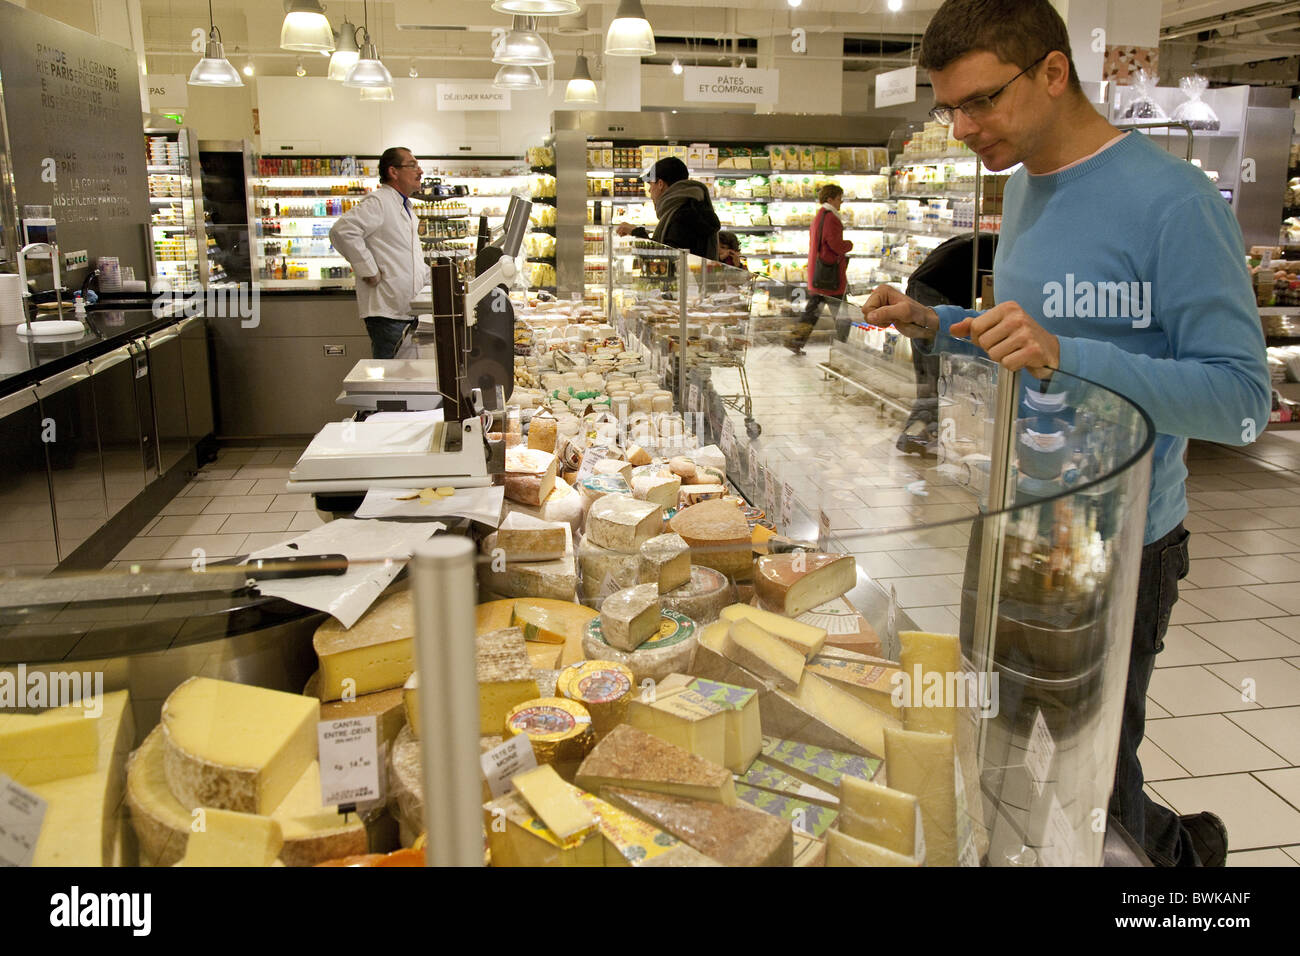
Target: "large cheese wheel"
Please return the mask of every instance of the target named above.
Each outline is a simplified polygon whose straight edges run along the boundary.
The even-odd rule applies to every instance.
[[[692,547],[692,565],[711,567],[739,580],[749,580],[753,574],[752,532],[742,510],[731,503],[721,500],[707,500],[679,511],[669,522],[670,529],[681,537]]]
[[[856,584],[856,563],[852,555],[796,553],[764,555],[757,560],[755,568],[755,594],[765,607],[791,617],[797,617],[852,590]]]
[[[661,607],[674,610],[689,618],[701,627],[717,620],[724,608],[735,602],[735,587],[725,575],[713,568],[694,565],[691,569],[691,577],[689,582],[660,596]]]
[[[612,661],[623,665],[631,670],[637,683],[650,679],[658,682],[673,673],[689,671],[698,643],[694,621],[675,611],[665,609],[661,615],[661,625],[658,633],[631,652],[616,649],[605,641],[601,631],[601,623],[599,615],[589,623],[583,639],[583,650],[588,660]]]

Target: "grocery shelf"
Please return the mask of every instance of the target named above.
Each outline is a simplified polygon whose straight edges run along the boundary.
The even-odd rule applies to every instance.
[[[964,150],[955,152],[951,151],[942,153],[906,155],[901,153],[891,165],[893,168],[932,165],[951,160],[961,160],[974,162],[978,159],[973,152]]]
[[[165,165],[146,165],[147,173],[154,174],[182,174],[184,171],[181,166]]]

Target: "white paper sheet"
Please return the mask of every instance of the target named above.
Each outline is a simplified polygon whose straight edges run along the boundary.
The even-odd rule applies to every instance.
[[[498,527],[501,519],[504,494],[503,486],[457,488],[454,495],[448,498],[401,500],[397,499],[417,494],[417,489],[371,488],[354,516],[360,519],[409,517],[422,518],[453,516],[470,518],[494,529]]]
[[[258,583],[259,592],[331,614],[349,629],[400,572],[417,546],[437,532],[447,529],[442,522],[401,522],[337,519],[281,544],[252,553],[250,559],[268,559],[293,555],[344,554],[351,565],[343,575],[269,580]]]

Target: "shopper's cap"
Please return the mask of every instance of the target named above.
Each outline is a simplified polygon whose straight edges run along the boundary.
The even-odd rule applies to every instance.
[[[641,178],[648,183],[652,183],[662,179],[666,179],[671,182],[677,182],[689,178],[689,172],[685,164],[681,159],[674,157],[667,157],[659,160],[645,171]]]

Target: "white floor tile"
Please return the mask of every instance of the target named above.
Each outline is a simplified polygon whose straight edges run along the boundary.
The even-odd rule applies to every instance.
[[[1148,720],[1168,717],[1172,716],[1154,701],[1148,698],[1146,705],[1146,716]]]
[[[223,463],[208,465],[201,469],[195,477],[197,481],[208,481],[229,480],[235,478],[239,468],[238,466],[228,466]]]
[[[208,559],[231,557],[242,554],[241,547],[246,535],[242,534],[206,534],[202,535],[190,535],[177,538],[169,549],[161,556],[167,558],[176,558],[193,557],[194,550],[201,550]]]
[[[1287,707],[1300,705],[1300,670],[1290,666],[1285,660],[1276,659],[1238,662],[1208,665],[1204,668],[1238,689],[1238,695],[1248,693],[1251,688],[1244,682],[1253,681],[1255,701],[1261,706],[1267,708]]]
[[[1260,621],[1248,620],[1190,625],[1190,630],[1230,657],[1237,660],[1252,660],[1281,657],[1300,650],[1300,646],[1271,627],[1267,622],[1274,619]],[[1194,663],[1210,663],[1214,661],[1197,661]],[[1158,664],[1165,654],[1156,659]]]
[[[1172,611],[1170,621],[1170,626],[1180,626],[1212,621],[1213,617],[1181,599],[1181,597],[1196,593],[1194,589],[1184,592],[1180,591],[1180,600],[1175,605]]]
[[[1167,629],[1165,640],[1165,649],[1156,657],[1156,668],[1178,667],[1231,660],[1230,656],[1212,644],[1204,640],[1193,631],[1207,625],[1195,625],[1190,628],[1186,626],[1172,626]]]
[[[1185,814],[1208,810],[1217,814],[1227,827],[1229,847],[1240,850],[1264,847],[1275,847],[1300,841],[1300,812],[1289,805],[1251,775],[1242,773],[1192,779],[1161,781],[1153,786],[1178,813]]]
[[[1195,511],[1208,511],[1219,513],[1243,507],[1243,499],[1239,490],[1215,492],[1189,492],[1187,496],[1190,510]]]
[[[1277,522],[1278,527],[1295,528],[1300,527],[1300,507],[1294,504],[1290,506],[1278,507],[1271,507],[1264,509],[1258,509],[1258,513],[1266,515],[1271,519]]]
[[[903,552],[898,552],[894,556],[881,552],[863,552],[855,554],[856,566],[873,579],[884,577],[904,576],[906,572],[897,560],[897,556]]]
[[[219,532],[226,517],[218,514],[200,514],[196,515],[186,515],[166,516],[159,519],[152,529],[145,533],[152,536],[163,535],[176,536],[198,534],[209,534]]]
[[[1260,772],[1253,774],[1258,780],[1285,800],[1293,807],[1300,810],[1300,768],[1291,768]]]
[[[298,532],[286,531],[272,532],[252,533],[247,536],[242,547],[244,552],[251,554],[263,549],[278,545],[295,537]]]
[[[883,578],[878,581],[887,592],[892,585],[897,588],[899,604],[904,608],[942,606],[960,603],[960,584],[954,584],[948,574],[897,578]]]
[[[176,539],[164,537],[134,539],[119,551],[115,559],[119,561],[154,560],[162,558],[167,550],[173,545]]]
[[[1215,522],[1208,512],[1189,512],[1183,521],[1184,528],[1189,532],[1195,533],[1204,532],[1214,532],[1226,530],[1230,530]]]
[[[311,530],[324,524],[324,522],[318,515],[313,512],[300,512],[295,514],[290,525],[289,530],[297,532]]]
[[[267,479],[287,479],[291,465],[258,465],[248,464],[240,468],[236,477],[240,479],[252,479],[256,480]]]
[[[1256,530],[1213,533],[1204,537],[1212,537],[1222,544],[1235,549],[1242,554],[1255,555],[1282,553],[1294,551],[1293,542],[1269,531]],[[1213,556],[1212,555],[1193,553],[1193,557]]]
[[[1262,583],[1258,578],[1221,558],[1192,559],[1186,580],[1196,588],[1210,588]]]
[[[1265,584],[1295,582],[1300,582],[1300,562],[1290,555],[1276,554],[1272,555],[1249,556],[1226,558],[1221,560],[1256,577],[1259,583]]]
[[[1269,708],[1226,715],[1230,721],[1280,755],[1293,765],[1300,765],[1300,707]]]
[[[1190,604],[1217,620],[1241,620],[1286,615],[1285,611],[1251,592],[1254,588],[1226,587],[1220,588],[1197,589],[1180,596],[1180,603]]]
[[[1148,739],[1144,739],[1138,749],[1138,756],[1144,779],[1148,781],[1154,781],[1187,777],[1189,774],[1158,747]]]
[[[1286,761],[1222,714],[1147,720],[1145,733],[1157,746],[1193,775],[1242,772],[1264,769],[1275,769],[1286,765]]]
[[[1291,867],[1300,866],[1299,862],[1289,856],[1280,848],[1265,849],[1234,852],[1230,850],[1227,856],[1226,866],[1230,868],[1237,867]],[[1230,842],[1232,838],[1231,832],[1229,838]]]
[[[266,510],[271,511],[315,511],[314,497],[308,494],[278,494]]]
[[[210,496],[223,496],[246,495],[250,493],[254,482],[250,479],[246,480],[235,479],[197,482],[191,485],[187,494]]]
[[[1300,614],[1300,589],[1293,584],[1283,583],[1246,586],[1243,590],[1284,610],[1286,614],[1293,615]]]
[[[204,514],[222,515],[265,512],[274,500],[275,496],[267,495],[247,495],[245,496],[224,496],[213,498],[204,510]]]
[[[286,479],[282,478],[264,478],[256,481],[252,490],[251,494],[256,495],[276,495],[285,494]]]
[[[265,512],[248,514],[234,514],[226,516],[214,516],[224,519],[218,530],[222,533],[248,533],[281,532],[287,531],[294,515],[289,512]]]
[[[1244,552],[1218,539],[1219,532],[1212,533],[1197,533],[1191,535],[1188,544],[1190,558],[1199,559],[1242,555]]]
[[[894,556],[894,560],[902,567],[904,573],[910,575],[963,573],[968,555],[965,549],[943,549],[927,548],[900,552]]]
[[[1293,859],[1300,863],[1300,845],[1294,845],[1296,846],[1283,847],[1282,850]]]
[[[1260,705],[1248,700],[1242,700],[1242,691],[1226,683],[1215,674],[1200,666],[1157,669],[1153,674],[1147,695],[1176,717],[1204,714],[1216,714],[1233,711],[1255,709]]]
[[[1300,499],[1300,494],[1293,485],[1287,488],[1254,489],[1243,492],[1243,497],[1261,506],[1271,508],[1294,507]]]
[[[935,633],[942,633],[951,634],[957,632],[959,625],[959,618],[949,607],[919,607],[908,609],[907,613],[918,629]]]
[[[1300,616],[1270,618],[1263,621],[1267,626],[1286,636],[1295,642],[1300,643]]]
[[[212,499],[204,496],[178,496],[164,506],[160,512],[161,516],[184,515],[191,515],[200,514]]]

